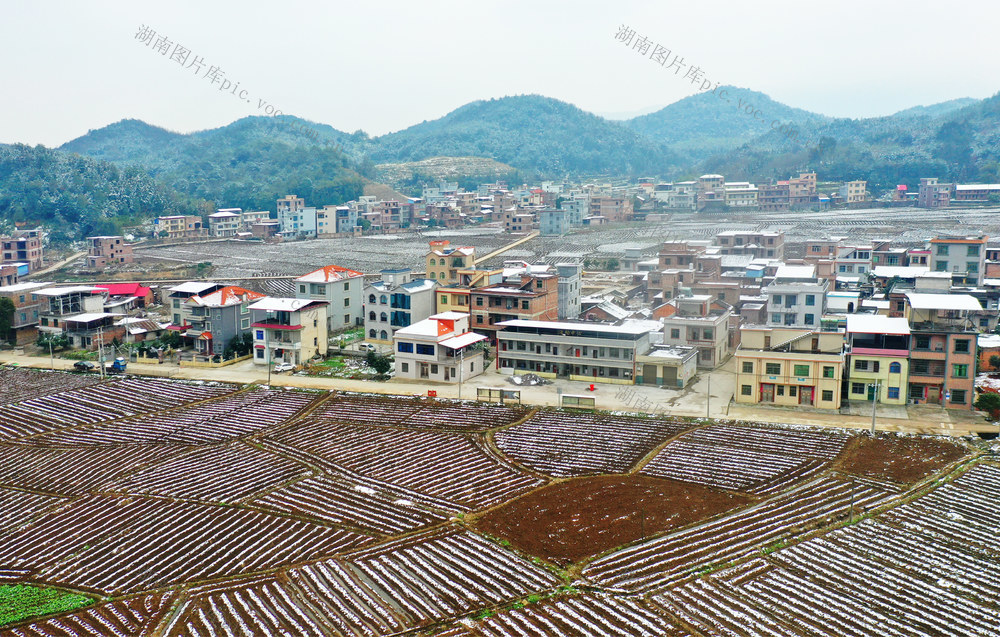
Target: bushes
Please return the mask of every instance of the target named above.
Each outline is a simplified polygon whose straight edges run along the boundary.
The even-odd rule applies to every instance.
[[[81,595],[66,593],[57,589],[21,584],[14,585],[0,585],[0,626],[31,617],[72,610],[91,603],[91,599]]]

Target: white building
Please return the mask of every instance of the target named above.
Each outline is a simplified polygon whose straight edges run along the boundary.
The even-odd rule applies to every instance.
[[[220,209],[215,213],[208,216],[210,233],[212,237],[233,237],[240,231],[242,220],[242,210],[238,208],[234,209]]]
[[[316,237],[318,232],[317,212],[315,207],[304,207],[300,208],[290,207],[278,207],[278,219],[280,231],[283,235],[297,238],[306,237]]]
[[[318,300],[266,297],[250,306],[254,339],[254,364],[266,364],[285,362],[298,366],[317,356],[325,356],[328,349],[326,322],[327,302]]]
[[[488,338],[470,331],[469,314],[458,312],[443,312],[396,331],[393,336],[395,356],[395,377],[455,383],[462,382],[480,374],[484,371],[483,353],[481,349],[469,349],[473,345]]]
[[[783,265],[778,267],[773,281],[761,291],[767,296],[767,325],[776,326],[819,327],[822,317],[826,311],[826,300],[829,289],[829,281],[816,277],[816,269],[814,265],[796,266]]]
[[[363,324],[363,297],[364,279],[362,273],[335,265],[329,265],[309,273],[295,280],[297,299],[325,300],[329,303],[327,310],[327,328],[331,332]]]
[[[376,343],[391,344],[393,334],[399,329],[405,327],[429,317],[434,313],[436,305],[435,292],[438,283],[429,279],[413,279],[409,268],[382,270],[382,279],[369,284],[364,289],[365,332],[367,341]]]
[[[582,264],[574,263],[557,263],[555,267],[559,275],[558,286],[558,320],[570,320],[578,318],[581,310]]]

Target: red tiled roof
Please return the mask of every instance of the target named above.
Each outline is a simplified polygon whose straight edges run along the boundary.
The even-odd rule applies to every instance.
[[[328,265],[312,272],[306,274],[296,280],[306,282],[330,282],[364,276],[362,273],[350,269],[335,265]]]
[[[146,297],[150,292],[150,288],[144,287],[138,283],[117,283],[115,284],[107,284],[94,286],[108,291],[109,296],[127,296]]]
[[[239,304],[245,301],[254,301],[265,297],[266,295],[236,286],[227,286],[209,294],[196,296],[191,297],[188,301],[195,304],[213,307],[222,307]]]

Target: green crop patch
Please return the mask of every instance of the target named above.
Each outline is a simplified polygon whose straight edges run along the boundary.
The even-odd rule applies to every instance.
[[[69,593],[56,589],[22,584],[0,585],[0,626],[8,624],[28,618],[72,610],[90,604],[93,600],[86,596]]]

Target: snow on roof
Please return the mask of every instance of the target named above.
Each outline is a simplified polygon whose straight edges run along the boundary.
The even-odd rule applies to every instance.
[[[432,319],[453,320],[457,320],[470,317],[468,313],[453,311],[447,311],[438,313],[428,317]]]
[[[240,214],[227,211],[219,211],[219,212],[208,215],[210,219],[211,218],[218,219],[227,218],[240,217]]]
[[[976,297],[965,294],[937,294],[906,292],[906,296],[910,304],[914,309],[949,310],[983,310],[982,306]]]
[[[296,281],[307,283],[323,283],[339,281],[364,276],[361,272],[356,271],[335,265],[328,265],[299,277]]]
[[[889,317],[878,315],[868,315],[855,314],[847,316],[847,333],[873,333],[875,334],[910,335],[910,328],[906,319],[898,317]]]
[[[312,306],[327,305],[328,301],[323,301],[303,299],[272,297],[265,297],[248,307],[252,310],[275,311],[297,311],[307,309]]]
[[[64,287],[53,287],[42,289],[37,291],[35,294],[47,296],[59,296],[72,293],[81,293],[88,292],[95,293],[106,292],[106,290],[102,288],[89,286],[66,286]]]
[[[872,270],[872,274],[877,277],[891,278],[897,276],[901,278],[912,278],[924,275],[930,271],[928,267],[924,266],[875,266]]]
[[[264,298],[265,294],[252,291],[236,286],[227,286],[204,296],[198,295],[191,297],[187,302],[192,304],[210,307],[225,307],[234,305],[238,305],[248,300],[252,301]]]
[[[639,334],[650,332],[647,326],[627,323],[622,325],[610,325],[586,322],[547,321],[515,319],[495,324],[504,327],[525,327],[555,329],[575,330],[595,332]],[[655,329],[659,329],[663,327],[658,323]]]
[[[22,282],[14,285],[0,287],[0,292],[21,292],[35,290],[52,284],[48,282]]]
[[[802,279],[815,278],[815,266],[811,265],[782,265],[777,268],[775,275],[775,279]]]
[[[217,284],[209,282],[197,281],[191,281],[167,289],[169,290],[167,291],[174,292],[197,294],[204,292]]]
[[[65,322],[81,322],[85,323],[109,317],[122,316],[122,314],[112,313],[101,312],[97,313],[84,313],[70,317],[66,317],[62,319]]]
[[[1000,335],[992,334],[983,334],[978,336],[977,341],[977,346],[985,348],[1000,348]]]
[[[459,349],[480,341],[486,340],[487,337],[470,331],[455,337],[450,338],[440,342],[440,344],[451,349]]]

